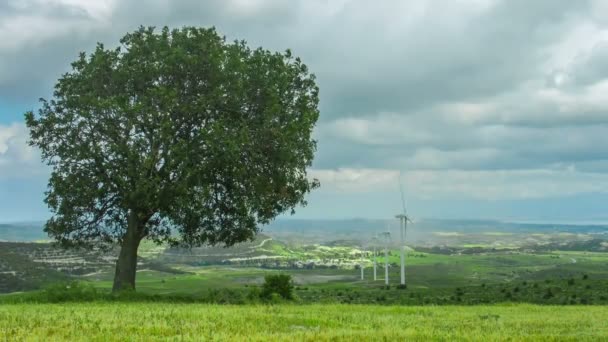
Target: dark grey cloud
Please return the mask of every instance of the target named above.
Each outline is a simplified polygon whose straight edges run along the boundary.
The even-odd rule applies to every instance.
[[[389,7],[374,11],[366,25],[340,25],[354,16],[347,8],[337,20],[335,27],[317,41],[326,42],[320,52],[322,56],[333,63],[319,66],[328,76],[321,79],[330,84],[326,92],[328,117],[339,116],[343,113],[366,114],[376,111],[394,111],[413,110],[440,102],[459,100],[474,100],[511,90],[523,82],[540,75],[538,65],[544,61],[543,48],[559,39],[562,33],[576,23],[576,15],[585,11],[585,3],[566,1],[504,1],[484,11],[470,5],[468,11],[462,3],[430,2],[434,5],[416,19],[415,27],[409,28],[404,24],[404,34],[386,34],[387,23],[377,19],[388,17],[388,22],[400,23],[402,14]],[[352,12],[359,9],[360,2],[351,2]],[[369,3],[369,7],[376,8],[375,4]]]

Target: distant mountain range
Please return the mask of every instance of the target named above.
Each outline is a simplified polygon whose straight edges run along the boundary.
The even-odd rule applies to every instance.
[[[18,241],[22,242],[31,241],[47,240],[49,239],[46,233],[43,232],[44,222],[23,222],[21,223],[0,223],[0,241]]]
[[[337,220],[315,220],[281,219],[274,222],[267,226],[262,227],[262,231],[266,234],[280,238],[288,239],[293,238],[300,238],[312,241],[328,241],[328,239],[356,239],[363,236],[366,238],[371,235],[388,229],[395,234],[398,232],[398,220],[377,220],[359,219]],[[421,235],[442,231],[470,233],[489,231],[497,232],[528,233],[540,232],[544,233],[557,232],[608,234],[608,224],[560,224],[538,223],[520,223],[483,220],[420,219],[408,225],[408,234]],[[44,222],[24,222],[22,223],[10,223],[0,224],[0,241],[30,241],[49,240],[48,236],[43,231]]]
[[[399,234],[399,224],[397,220],[372,220],[362,219],[340,220],[294,220],[286,219],[276,221],[264,228],[264,232],[279,239],[290,240],[295,238],[303,240],[321,242],[335,239],[358,240],[367,240],[374,234],[388,230],[396,238]],[[538,223],[521,223],[486,220],[442,219],[421,219],[408,224],[408,239],[423,239],[436,232],[478,233],[485,232],[520,233],[554,233],[562,232],[587,234],[591,233],[600,234],[608,234],[608,224],[560,224]]]

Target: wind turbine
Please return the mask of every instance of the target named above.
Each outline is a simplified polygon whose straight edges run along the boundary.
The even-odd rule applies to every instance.
[[[388,269],[389,265],[388,252],[388,245],[390,241],[390,231],[382,232],[382,236],[384,237],[385,246],[384,250],[385,258],[385,285],[388,286],[389,284],[389,273]]]
[[[400,276],[401,274],[400,285],[401,287],[405,287],[405,246],[406,230],[408,221],[412,222],[407,215],[404,194],[401,181],[401,171],[399,174],[399,187],[401,196],[402,208],[402,213],[395,216],[400,220],[401,249],[400,261],[401,263],[401,269]]]
[[[360,255],[361,257],[360,265],[361,275],[361,280],[364,280],[364,256],[363,258],[364,248],[362,243]]]
[[[376,281],[377,279],[377,252],[376,250],[378,242],[378,238],[377,235],[374,235],[372,239],[373,251],[373,280]]]

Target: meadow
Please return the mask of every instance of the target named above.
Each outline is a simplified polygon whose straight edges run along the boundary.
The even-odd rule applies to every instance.
[[[367,251],[363,256],[365,280],[360,280],[361,249],[354,241],[329,241],[323,244],[286,242],[265,236],[231,249],[209,248],[177,250],[145,243],[140,251],[141,262],[137,277],[137,292],[116,296],[110,294],[113,276],[113,261],[102,254],[54,250],[49,244],[5,243],[0,245],[0,279],[19,280],[10,292],[10,282],[0,283],[8,293],[0,295],[0,341],[31,340],[121,341],[188,340],[280,341],[287,340],[331,341],[380,340],[501,340],[523,341],[554,340],[608,340],[608,253],[606,240],[587,235],[483,233],[442,232],[435,237],[442,239],[441,243],[408,246],[406,257],[407,288],[399,288],[399,250],[393,246],[389,251],[389,288],[384,285],[384,257],[378,256],[377,280],[373,279],[373,256]],[[294,281],[295,300],[266,300],[259,295],[266,274],[290,274]]]
[[[424,307],[412,306],[334,305],[226,305],[139,303],[72,303],[68,304],[45,304],[5,305],[0,307],[0,341],[47,341],[60,340],[83,341],[179,341],[186,340],[229,341],[307,341],[408,340],[537,341],[551,340],[592,341],[608,339],[608,308],[604,306],[544,306],[526,305],[459,306]]]

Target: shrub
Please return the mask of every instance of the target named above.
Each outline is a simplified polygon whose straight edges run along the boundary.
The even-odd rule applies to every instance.
[[[267,299],[268,302],[274,304],[278,304],[282,303],[285,299],[280,295],[277,293],[272,292],[270,295]]]
[[[247,302],[246,294],[242,291],[231,289],[224,288],[222,289],[208,289],[206,296],[201,297],[201,301],[209,303],[220,304],[243,304]]]
[[[282,298],[286,300],[294,300],[294,286],[293,281],[291,276],[286,274],[275,274],[273,275],[266,275],[265,279],[260,296],[265,299],[269,300],[273,299],[273,294],[279,295]]]
[[[250,303],[259,301],[259,300],[261,296],[261,290],[256,286],[251,286],[247,294],[247,299]]]
[[[95,288],[89,284],[73,281],[73,282],[53,284],[44,289],[41,293],[42,301],[54,303],[76,301],[91,301],[101,299],[100,296]]]

